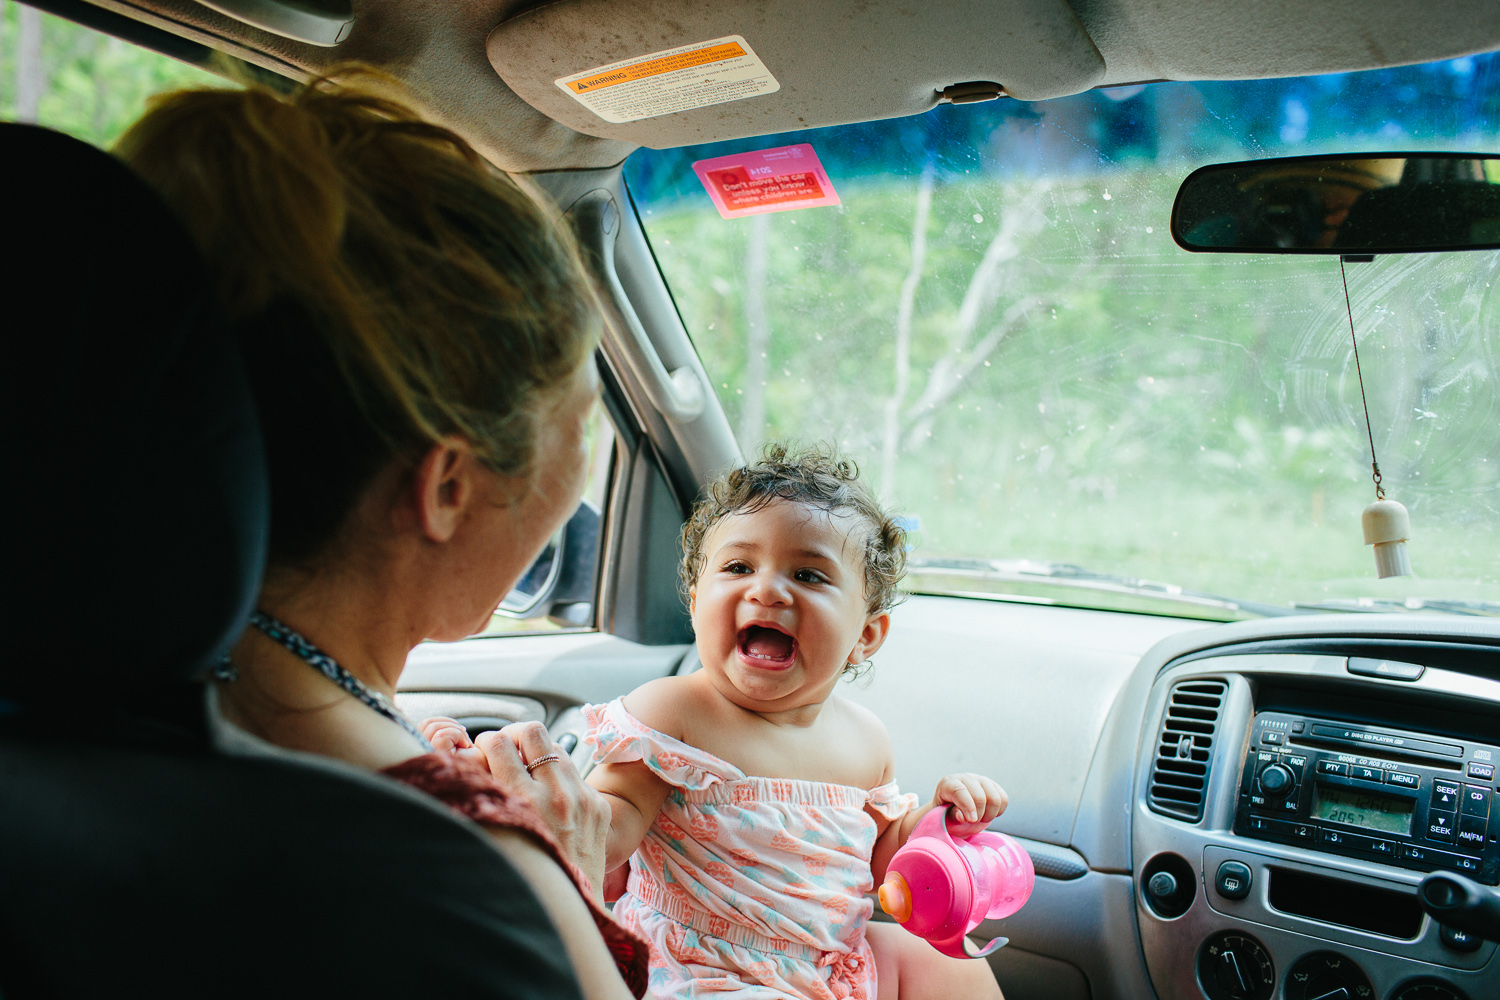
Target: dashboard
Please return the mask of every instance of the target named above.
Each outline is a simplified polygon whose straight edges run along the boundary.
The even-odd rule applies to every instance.
[[[1500,879],[1500,809],[1495,770],[1500,761],[1500,646],[1428,621],[1426,634],[1271,635],[1265,628],[1250,640],[1175,657],[1156,665],[1137,750],[1132,832],[1138,928],[1151,983],[1162,1000],[1488,1000],[1500,996],[1500,967],[1495,944],[1435,922],[1418,905],[1417,886],[1430,871],[1452,871],[1493,887]]]

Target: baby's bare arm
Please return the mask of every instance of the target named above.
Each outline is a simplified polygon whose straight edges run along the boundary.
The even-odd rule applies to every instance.
[[[670,786],[641,761],[601,764],[588,773],[587,782],[604,795],[612,810],[611,826],[606,853],[606,872],[625,863],[644,839],[671,790]],[[664,678],[645,684],[626,697],[626,709],[637,719],[652,729],[677,737],[681,734],[676,722],[680,715],[684,684],[680,678]]]
[[[670,792],[671,787],[640,761],[599,765],[587,776],[588,783],[603,795],[610,806],[612,815],[606,850],[605,869],[609,871],[625,863],[642,842]]]

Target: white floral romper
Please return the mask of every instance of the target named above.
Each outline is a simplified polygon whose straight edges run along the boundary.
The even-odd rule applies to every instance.
[[[876,1000],[876,971],[863,930],[874,907],[865,894],[873,887],[870,860],[877,829],[865,806],[894,821],[916,806],[916,795],[900,795],[894,782],[869,790],[821,782],[748,776],[727,762],[648,727],[628,713],[619,699],[604,706],[584,706],[595,763],[641,761],[674,788],[640,847],[631,858],[627,893],[615,904],[615,919],[650,943],[649,993],[661,1000],[731,995],[737,1000]]]

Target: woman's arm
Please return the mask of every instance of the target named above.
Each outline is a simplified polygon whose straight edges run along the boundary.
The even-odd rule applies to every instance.
[[[588,775],[587,783],[601,793],[610,806],[611,818],[604,863],[606,872],[624,864],[639,846],[660,811],[672,787],[656,775],[641,761],[597,765]]]
[[[500,851],[525,880],[539,900],[560,937],[586,1000],[635,1000],[618,972],[614,960],[601,936],[587,907],[568,877],[557,864],[523,834],[510,829],[487,827],[486,831]]]

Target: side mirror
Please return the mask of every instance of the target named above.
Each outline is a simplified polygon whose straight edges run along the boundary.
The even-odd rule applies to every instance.
[[[1488,249],[1500,248],[1500,156],[1479,154],[1383,154],[1280,158],[1205,166],[1193,172],[1182,183],[1172,210],[1171,232],[1179,247],[1198,252],[1329,254],[1373,254]]]
[[[566,524],[550,539],[523,576],[501,602],[495,613],[518,619],[546,616],[565,628],[589,625],[593,619],[596,569],[601,516],[598,509],[585,499]]]

